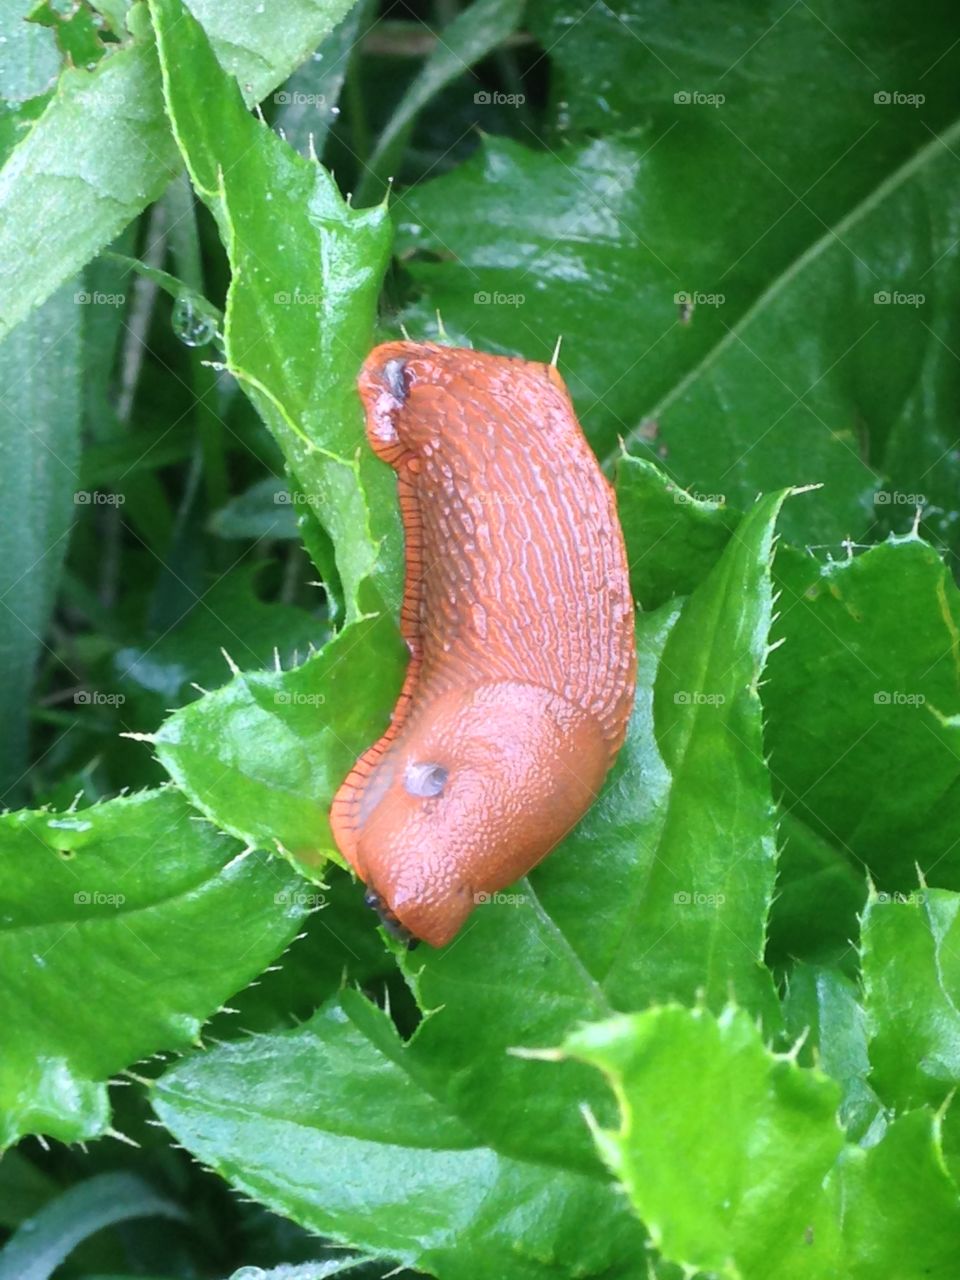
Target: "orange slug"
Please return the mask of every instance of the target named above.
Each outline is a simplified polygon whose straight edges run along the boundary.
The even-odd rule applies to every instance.
[[[330,822],[338,848],[368,888],[367,900],[396,935],[440,947],[454,938],[476,903],[524,875],[547,855],[587,811],[622,745],[633,700],[636,664],[633,612],[625,550],[613,493],[583,435],[562,379],[553,366],[432,344],[400,342],[381,345],[369,355],[358,378],[371,447],[397,471],[407,568],[400,626],[412,658],[388,731],[361,756],[333,799]]]

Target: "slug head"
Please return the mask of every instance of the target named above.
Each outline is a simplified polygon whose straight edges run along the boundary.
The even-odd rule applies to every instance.
[[[458,932],[480,896],[497,891],[527,873],[573,827],[592,802],[610,763],[610,750],[593,718],[546,689],[518,682],[500,683],[427,695],[367,779],[360,799],[355,849],[357,869],[368,886],[368,897],[393,933],[423,939],[435,946],[442,946]]]

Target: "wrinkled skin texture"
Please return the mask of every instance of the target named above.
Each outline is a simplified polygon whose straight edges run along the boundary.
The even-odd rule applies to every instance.
[[[371,446],[396,470],[406,543],[406,579],[401,625],[412,659],[388,732],[360,758],[334,798],[330,819],[338,847],[371,891],[368,897],[395,932],[442,946],[453,938],[481,897],[502,889],[529,871],[568,833],[591,804],[623,741],[633,700],[636,658],[626,558],[612,492],[579,428],[563,382],[551,366],[445,347],[407,342],[386,344],[371,352],[358,379]]]

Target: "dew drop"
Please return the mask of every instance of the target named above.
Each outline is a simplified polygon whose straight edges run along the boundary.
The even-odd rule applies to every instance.
[[[216,333],[216,321],[214,316],[202,309],[195,297],[185,293],[178,296],[174,303],[171,322],[175,334],[186,346],[197,347],[209,343]]]

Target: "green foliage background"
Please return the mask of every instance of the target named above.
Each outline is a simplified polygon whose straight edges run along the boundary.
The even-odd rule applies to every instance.
[[[955,577],[960,538],[960,14],[943,0],[915,9],[863,0],[670,0],[383,0],[0,0],[0,794],[0,1280],[316,1280],[341,1273],[474,1280],[955,1278],[960,1247],[960,613]],[[371,344],[402,333],[546,360],[562,334],[561,366],[589,439],[616,486],[638,608],[639,693],[626,744],[595,806],[559,849],[511,894],[479,909],[451,947],[401,954],[378,930],[332,846],[326,811],[346,768],[385,725],[405,668],[396,624],[403,554],[391,472],[366,449],[354,378]]]

